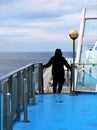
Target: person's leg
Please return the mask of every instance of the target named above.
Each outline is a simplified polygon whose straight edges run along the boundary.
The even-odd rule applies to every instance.
[[[53,93],[56,93],[57,83],[57,79],[53,77]]]
[[[61,93],[64,82],[64,79],[63,79],[59,80],[59,82],[58,93]]]

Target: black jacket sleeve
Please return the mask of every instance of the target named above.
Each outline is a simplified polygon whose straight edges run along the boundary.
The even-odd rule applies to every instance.
[[[70,66],[65,58],[64,59],[64,64],[66,67],[67,68],[71,70],[71,66]]]
[[[47,64],[43,65],[43,68],[46,68],[51,66],[52,64],[52,58],[53,60],[52,56],[51,58],[48,62]]]

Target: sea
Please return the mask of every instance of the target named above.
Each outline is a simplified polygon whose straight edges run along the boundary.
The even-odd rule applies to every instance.
[[[50,58],[50,57],[54,55],[54,52],[0,52],[0,77],[1,77],[9,73],[22,67],[31,63],[33,64],[37,63],[41,63],[43,64],[47,63]],[[72,52],[63,52],[63,56],[66,58],[72,58]]]

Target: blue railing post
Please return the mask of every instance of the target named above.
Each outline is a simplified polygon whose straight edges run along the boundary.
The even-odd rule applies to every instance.
[[[72,75],[73,77],[72,72],[72,68],[71,71],[71,76],[70,80],[71,78],[70,83],[70,95],[72,95]],[[73,65],[74,64],[71,64],[71,69]]]
[[[29,122],[28,117],[27,104],[27,81],[24,77],[24,101],[23,105],[24,109],[24,118],[23,122]]]
[[[4,130],[4,112],[5,114],[4,109],[4,92],[3,94],[0,90],[0,130]],[[0,86],[1,88],[1,83]]]
[[[21,88],[20,83],[20,70],[17,74],[17,116],[19,119],[20,121],[20,86]]]
[[[39,81],[40,85],[39,83],[40,87],[38,88],[40,88],[40,92],[43,93],[44,93],[43,78],[43,66],[41,62],[39,65]]]
[[[12,94],[8,93],[4,95],[4,130],[12,130],[12,117],[11,104],[11,95]]]
[[[36,103],[35,90],[35,75],[33,71],[33,77],[32,81],[33,79],[32,91],[33,92],[32,97],[32,104],[35,105]]]

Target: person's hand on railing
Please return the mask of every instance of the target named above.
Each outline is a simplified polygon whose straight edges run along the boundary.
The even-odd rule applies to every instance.
[[[45,65],[43,65],[43,70],[45,67]]]
[[[72,71],[72,65],[70,68],[70,71]]]

